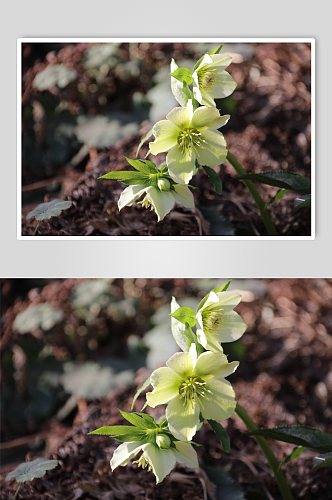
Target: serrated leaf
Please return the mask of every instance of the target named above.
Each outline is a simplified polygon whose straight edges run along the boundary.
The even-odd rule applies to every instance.
[[[54,327],[54,325],[62,321],[64,315],[62,311],[46,303],[42,304],[32,304],[24,311],[17,314],[13,323],[13,329],[17,331],[22,334],[28,333],[40,327],[43,331],[47,331]]]
[[[212,428],[222,445],[223,450],[227,453],[229,453],[230,449],[230,441],[222,425],[219,423],[213,420],[208,420],[208,422]]]
[[[306,447],[302,446],[304,447],[299,447],[294,449],[292,453],[285,458],[279,465],[278,471],[279,470],[284,466],[284,465],[290,461],[299,457],[300,457],[303,452],[306,448]]]
[[[44,70],[37,74],[33,81],[33,87],[38,89],[39,91],[43,91],[51,88],[55,86],[62,88],[66,87],[71,81],[75,80],[77,76],[77,72],[73,69],[69,68],[62,64],[48,65]]]
[[[56,199],[49,202],[40,204],[32,211],[27,214],[26,219],[29,219],[34,216],[36,220],[50,219],[51,217],[60,215],[63,210],[68,209],[72,205],[73,201],[67,201],[60,199]]]
[[[136,159],[137,157],[139,152],[142,146],[153,134],[153,128],[152,128],[141,141],[139,144],[139,145],[136,152]]]
[[[150,381],[150,376],[137,391],[134,396],[131,408],[132,411],[134,407],[134,405],[135,403],[140,394],[149,386],[151,382]]]
[[[176,319],[182,323],[183,324],[184,324],[188,323],[190,327],[194,326],[197,322],[195,313],[191,308],[185,307],[179,307],[175,312],[171,313],[170,312],[170,316]]]
[[[180,67],[182,68],[178,68],[170,74],[170,75],[182,83],[187,83],[185,84],[190,85],[193,81],[192,74],[190,70],[186,68]]]
[[[222,184],[216,172],[213,168],[207,166],[203,166],[203,168],[207,174],[210,180],[214,186],[216,192],[220,195],[222,194]]]
[[[15,470],[9,473],[6,477],[6,482],[13,478],[18,482],[32,481],[35,478],[39,478],[44,476],[47,470],[54,469],[58,464],[58,460],[50,460],[46,458],[39,458],[34,461],[20,464]]]
[[[105,426],[95,430],[87,434],[108,435],[113,437],[113,438],[123,442],[140,441],[144,441],[148,440],[148,435],[145,430],[139,429],[133,426],[124,426],[118,425],[120,426]]]
[[[133,160],[126,157],[125,157],[129,164],[135,168],[137,170],[148,175],[152,173],[153,174],[161,172],[159,171],[154,163],[150,161],[146,160],[142,160],[138,159],[139,160]]]
[[[245,434],[252,435],[260,435],[285,442],[329,452],[332,452],[332,436],[320,430],[307,426],[283,426],[270,429],[258,429],[246,432]]]
[[[152,417],[146,419],[144,414],[129,413],[119,410],[122,416],[133,425],[142,429],[150,429],[157,428],[157,426],[154,421]]]
[[[269,200],[265,205],[263,210],[265,210],[273,203],[278,200],[282,199],[288,191],[287,189],[283,189],[279,191],[278,191],[276,195]]]
[[[227,290],[231,282],[231,279],[229,282],[228,280],[225,284],[218,288],[214,288],[212,291],[216,293],[222,292]],[[197,312],[201,309],[206,302],[211,292],[209,292],[200,302],[197,308]]]
[[[306,207],[311,206],[311,196],[310,194],[308,195],[304,195],[300,197],[295,199],[294,203],[295,209],[303,208]]]
[[[332,467],[332,453],[326,453],[328,454],[324,454],[317,456],[319,457],[315,457],[313,461],[314,465],[313,469],[315,470],[318,469],[325,467]]]
[[[115,172],[110,172],[98,178],[100,179],[104,178],[106,179],[119,180],[119,181],[129,185],[131,184],[136,185],[142,185],[144,184],[148,185],[150,180],[148,175],[143,174],[143,173],[127,171],[119,171]]]
[[[270,185],[281,188],[299,192],[305,194],[310,194],[311,184],[311,180],[299,174],[293,172],[287,171],[273,171],[271,172],[266,172],[258,174],[253,173],[235,177],[236,178],[241,180],[246,179]]]
[[[187,339],[185,333],[184,335],[185,326],[180,322],[173,317],[171,315],[171,328],[172,334],[176,342],[183,352],[188,352],[189,350]],[[172,296],[171,307],[171,313],[173,313],[178,309],[180,308],[175,298],[173,297]]]
[[[223,45],[224,44],[220,44],[216,49],[206,52],[208,55],[212,55],[217,54],[219,53]],[[193,72],[198,68],[201,63],[203,59],[205,54],[197,61],[197,62],[194,67]]]

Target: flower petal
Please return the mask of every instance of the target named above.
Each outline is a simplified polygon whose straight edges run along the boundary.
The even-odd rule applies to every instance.
[[[209,129],[202,132],[201,137],[204,142],[204,147],[197,147],[195,148],[198,161],[200,165],[204,165],[212,167],[215,167],[225,162],[227,154],[226,142],[222,134],[218,131]]]
[[[193,194],[187,186],[179,185],[174,185],[175,192],[173,191],[172,193],[174,197],[176,202],[183,205],[188,208],[195,208],[195,206]]]
[[[177,107],[170,111],[166,116],[167,119],[179,129],[182,130],[188,127],[190,127],[191,120],[193,112],[192,100],[189,100],[187,106],[188,107]]]
[[[114,452],[110,464],[113,472],[116,467],[120,466],[124,466],[138,453],[142,446],[146,442],[142,441],[137,441],[135,442],[125,442],[118,446]]]
[[[237,340],[243,335],[247,328],[247,326],[244,322],[239,314],[234,311],[224,311],[222,314],[222,323],[214,333],[215,338],[219,342],[232,342]]]
[[[226,115],[221,117],[218,109],[210,107],[203,106],[196,109],[193,115],[192,124],[193,127],[199,130],[206,128],[218,128],[224,125],[229,119],[231,115]]]
[[[228,363],[226,355],[220,352],[221,353],[210,352],[208,351],[203,353],[198,357],[195,368],[195,374],[200,377],[205,381],[210,379],[214,377],[224,377],[234,372],[239,364],[239,362],[235,361],[231,363]]]
[[[164,191],[160,191],[157,187],[151,186],[146,189],[148,199],[153,206],[158,217],[158,221],[162,220],[172,209],[175,203],[175,199],[173,195],[170,191],[166,192]]]
[[[205,398],[198,398],[202,406],[201,410],[203,418],[215,420],[219,421],[224,420],[231,416],[234,416],[234,410],[236,405],[235,394],[230,383],[224,379],[214,379],[216,378],[207,381],[205,388],[210,391],[209,396],[210,402]]]
[[[192,445],[181,441],[175,442],[176,450],[172,449],[173,452],[176,458],[177,462],[184,463],[187,467],[194,468],[199,468],[197,454]]]
[[[153,408],[160,404],[166,403],[179,394],[179,389],[182,379],[177,373],[170,368],[165,367],[161,367],[154,371],[151,375],[150,381],[154,388],[153,391],[146,394],[147,401],[149,406]]]
[[[213,55],[209,55],[211,61],[208,64],[208,69],[214,70],[221,71],[225,70],[231,63],[233,58],[229,56],[225,56],[224,54],[211,54]],[[201,68],[205,64],[203,59],[202,63],[201,64]],[[200,67],[196,70],[199,71]]]
[[[184,441],[190,441],[196,432],[199,421],[199,417],[200,409],[198,404],[188,404],[187,408],[184,407],[184,399],[177,395],[168,405],[166,411],[166,416],[170,432],[178,439]]]
[[[214,335],[207,334],[206,339],[207,337],[207,340],[205,348],[210,351],[218,353],[219,352],[223,352],[223,349],[218,340]]]
[[[218,303],[214,302],[213,306],[213,310],[219,308],[225,311],[226,310],[231,310],[235,308],[239,303],[241,300],[242,296],[239,294],[235,292],[229,292],[225,291],[227,292],[219,292],[215,294],[218,298]],[[207,305],[208,301],[204,304],[203,308]]]
[[[237,84],[229,73],[225,71],[216,72],[216,79],[214,84],[211,89],[210,93],[212,97],[217,98],[223,98],[227,97],[232,94],[237,86]]]
[[[182,149],[180,146],[176,145],[169,151],[166,158],[168,169],[170,176],[176,183],[184,185],[184,184],[188,184],[193,175],[195,168],[195,162],[196,156],[194,150],[185,150],[185,154],[182,154]]]
[[[174,354],[166,363],[167,366],[175,372],[183,379],[193,374],[196,361],[197,357],[196,349],[193,343],[190,348],[189,352],[179,352]]]
[[[168,120],[161,120],[154,125],[153,129],[153,133],[156,138],[154,142],[150,142],[149,145],[150,150],[153,155],[156,155],[162,152],[168,151],[171,148],[177,143],[177,138],[180,132],[180,130],[173,123]]]
[[[119,211],[125,206],[131,206],[145,191],[148,186],[149,185],[130,185],[122,192],[118,201],[118,205]]]
[[[144,456],[152,467],[154,473],[156,477],[156,483],[160,482],[170,473],[174,466],[176,462],[176,458],[174,454],[171,449],[167,450],[161,450],[156,444],[148,443],[143,446],[143,450]]]

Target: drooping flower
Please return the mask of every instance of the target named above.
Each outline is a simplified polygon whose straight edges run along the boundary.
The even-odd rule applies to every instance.
[[[157,215],[159,221],[163,219],[172,209],[175,203],[179,203],[188,208],[194,208],[195,206],[193,194],[187,186],[179,185],[176,184],[171,187],[170,182],[166,179],[159,179],[157,186],[145,185],[130,185],[122,192],[118,202],[118,207],[120,211],[124,206],[130,206],[140,197],[145,193],[147,194],[140,203],[143,207],[152,209]]]
[[[124,442],[116,449],[110,462],[112,471],[119,466],[124,466],[142,450],[142,453],[139,459],[132,463],[137,463],[139,467],[145,468],[147,467],[149,471],[152,470],[156,477],[156,483],[161,482],[172,470],[176,462],[183,463],[188,467],[193,468],[199,468],[196,452],[190,443],[179,441],[174,441],[174,447],[170,447],[171,441],[167,434],[158,435],[154,443],[142,441]]]
[[[229,73],[224,70],[231,64],[232,58],[221,54],[215,54],[213,55],[205,54],[202,61],[193,74],[193,78],[194,82],[193,91],[195,97],[200,104],[208,106],[216,106],[214,99],[228,97],[235,89],[237,85]]]
[[[234,410],[236,405],[235,394],[230,383],[223,378],[234,372],[239,364],[236,360],[228,364],[227,358],[223,353],[205,352],[197,358],[196,347],[192,343],[189,352],[175,353],[166,363],[167,367],[159,368],[152,373],[150,380],[154,388],[152,392],[147,393],[147,404],[152,407],[169,402],[166,411],[166,416],[170,432],[179,440],[191,440],[197,429],[200,411],[204,419],[223,420],[234,415]]]
[[[239,339],[243,334],[247,328],[247,326],[238,313],[233,310],[241,300],[241,295],[233,292],[220,292],[216,293],[211,291],[202,307],[198,309],[196,316],[197,322],[197,329],[196,331],[199,343],[206,349],[216,352],[222,352],[220,342],[232,342]]]
[[[227,152],[226,142],[223,136],[217,129],[226,124],[231,115],[220,116],[219,112],[216,108],[208,107],[200,107],[194,111],[191,98],[189,99],[186,107],[176,107],[166,116],[167,120],[162,120],[156,123],[153,128],[153,133],[155,137],[155,141],[149,144],[151,153],[154,155],[168,151],[166,159],[169,174],[174,181],[180,184],[188,184],[194,173],[196,160],[201,165],[215,167],[226,161]]]

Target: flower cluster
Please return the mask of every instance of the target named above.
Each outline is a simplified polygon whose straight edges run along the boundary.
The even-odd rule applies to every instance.
[[[187,208],[195,208],[194,198],[189,188],[189,182],[198,170],[199,166],[203,166],[218,193],[221,185],[215,172],[210,172],[211,167],[216,167],[225,162],[227,154],[226,142],[222,134],[218,129],[227,123],[230,117],[229,115],[220,116],[214,98],[226,98],[234,91],[236,84],[230,74],[224,70],[231,64],[231,57],[219,53],[222,47],[222,44],[214,50],[207,53],[196,63],[193,72],[185,68],[179,68],[173,59],[171,65],[171,88],[174,96],[180,105],[169,112],[165,119],[157,122],[145,139],[146,141],[153,133],[155,140],[149,144],[149,152],[155,156],[167,151],[166,164],[158,167],[152,162],[148,162],[156,171],[146,178],[146,170],[141,171],[142,176],[132,172],[122,172],[125,176],[119,177],[120,172],[112,172],[102,177],[107,178],[118,179],[125,184],[130,180],[129,187],[124,190],[120,197],[118,204],[119,210],[126,206],[130,206],[144,194],[144,198],[139,203],[145,208],[149,208],[156,213],[159,222],[173,209],[175,203],[181,204]],[[134,160],[127,160],[135,167]],[[137,154],[142,144],[144,139],[138,149]]]
[[[177,352],[166,362],[166,366],[157,369],[152,373],[150,378],[136,394],[133,404],[141,391],[151,383],[154,389],[146,394],[146,404],[153,408],[161,404],[167,404],[166,415],[157,422],[149,415],[142,413],[128,413],[121,411],[122,416],[133,425],[103,427],[92,432],[92,434],[110,435],[122,443],[115,451],[110,463],[112,471],[119,466],[126,466],[128,462],[141,452],[140,458],[132,463],[154,472],[157,484],[172,470],[176,462],[182,463],[191,468],[199,468],[198,461],[192,439],[204,420],[208,421],[217,435],[223,430],[219,422],[233,416],[236,405],[235,394],[231,384],[224,378],[236,371],[239,361],[228,362],[227,357],[223,352],[220,342],[228,342],[238,339],[244,332],[247,326],[233,309],[239,302],[241,297],[238,293],[226,292],[229,282],[222,287],[211,291],[200,303],[196,312],[186,307],[179,307],[174,298],[171,305],[172,333],[182,352]],[[196,333],[191,329],[196,324]]]

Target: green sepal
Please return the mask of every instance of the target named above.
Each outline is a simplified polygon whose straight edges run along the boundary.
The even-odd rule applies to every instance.
[[[215,49],[207,52],[206,54],[211,55],[218,54],[220,51],[223,45],[224,44],[221,44]],[[193,72],[198,68],[203,59],[205,54],[197,61],[197,62],[194,67]]]
[[[273,203],[278,200],[282,199],[288,191],[287,189],[283,189],[279,191],[278,191],[276,195],[269,200],[265,205],[263,209],[264,210],[265,210]]]
[[[215,190],[219,196],[220,195],[222,194],[222,184],[215,170],[212,168],[208,166],[203,166],[203,168],[207,174],[215,189]]]
[[[133,160],[126,157],[125,157],[128,163],[140,172],[147,174],[152,174],[159,173],[159,171],[154,163],[150,161],[138,159],[139,160]]]
[[[218,288],[214,288],[212,291],[216,293],[219,293],[227,290],[231,282],[231,279],[229,282],[228,280],[225,284]],[[201,301],[198,306],[197,311],[197,312],[203,307],[207,300],[211,292],[209,292]]]
[[[173,72],[168,74],[171,76],[175,78],[182,83],[187,83],[185,84],[190,85],[193,81],[192,74],[190,70],[186,68],[182,67],[178,68]]]
[[[188,323],[190,327],[193,327],[196,323],[197,322],[195,313],[191,308],[185,307],[179,307],[175,312],[168,314],[173,317],[183,324],[184,324]]]
[[[229,453],[230,449],[230,441],[222,425],[219,423],[213,420],[208,420],[208,422],[212,428],[222,445],[223,450],[227,453]]]
[[[133,410],[135,403],[140,394],[149,386],[151,382],[150,381],[150,376],[137,391],[134,396],[131,408],[131,410]],[[146,403],[143,407],[144,408],[146,407]]]
[[[153,134],[153,128],[152,128],[141,141],[139,144],[139,145],[136,152],[136,159],[141,148],[145,141],[146,142]]]
[[[290,455],[287,456],[279,465],[278,470],[280,470],[284,465],[290,461],[299,457],[300,457],[303,452],[306,448],[307,447],[302,446],[301,447],[295,448]]]

